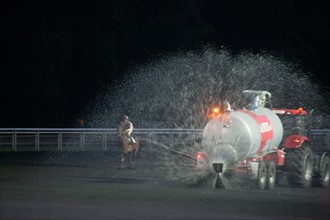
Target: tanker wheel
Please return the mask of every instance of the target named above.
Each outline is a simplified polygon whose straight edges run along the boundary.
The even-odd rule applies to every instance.
[[[330,175],[329,158],[327,155],[323,160],[320,166],[319,174],[318,172],[314,177],[313,182],[312,180],[312,185],[318,187],[325,187],[329,186]]]
[[[311,149],[309,146],[305,145],[298,149],[292,151],[288,157],[288,164],[290,168],[289,174],[287,178],[288,181],[291,186],[296,186],[306,188],[311,186],[311,183],[313,175],[313,154]]]
[[[257,181],[257,185],[258,189],[262,190],[265,189],[267,181],[267,169],[266,165],[264,161],[260,161],[262,162],[259,162],[258,171]]]
[[[267,161],[266,163],[267,171],[266,188],[270,190],[274,188],[276,180],[276,166],[274,162],[272,161]]]

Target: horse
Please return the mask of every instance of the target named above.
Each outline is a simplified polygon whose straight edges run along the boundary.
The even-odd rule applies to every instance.
[[[129,152],[129,168],[131,169],[133,168],[135,159],[137,155],[141,155],[139,151],[139,149],[141,145],[141,140],[139,137],[135,136],[133,136],[135,140],[135,143],[133,144],[130,143],[128,135],[121,135],[120,134],[119,139],[117,146],[118,150],[122,153],[120,155],[121,159],[120,168],[123,169],[125,164],[125,154],[126,156]]]

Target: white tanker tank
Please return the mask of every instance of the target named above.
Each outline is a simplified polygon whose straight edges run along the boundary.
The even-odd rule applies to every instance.
[[[282,140],[283,134],[283,129],[282,124],[278,116],[273,111],[268,108],[264,108],[265,104],[270,103],[271,94],[265,91],[245,90],[243,93],[249,97],[250,103],[243,109],[235,111],[228,111],[225,113],[211,119],[204,128],[203,133],[202,145],[204,148],[210,164],[219,163],[225,164],[224,170],[227,167],[250,157],[261,157],[269,153],[275,152]]]

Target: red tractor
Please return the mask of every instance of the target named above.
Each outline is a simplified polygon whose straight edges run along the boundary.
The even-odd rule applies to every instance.
[[[268,91],[245,90],[243,93],[249,101],[245,108],[233,111],[227,106],[225,110],[217,107],[203,130],[202,145],[202,151],[197,153],[197,170],[213,170],[219,174],[219,181],[221,181],[221,176],[229,176],[233,174],[246,177],[250,180],[256,183],[257,188],[262,189],[266,188],[272,189],[279,180],[286,174],[289,184],[301,187],[308,187],[312,184],[316,186],[329,186],[329,152],[323,149],[313,149],[309,136],[311,115],[301,108],[297,109],[276,109],[272,107],[271,99],[271,95]]]
[[[287,180],[290,185],[303,187],[318,186],[324,187],[329,185],[329,181],[330,177],[329,172],[329,153],[322,147],[313,146],[313,143],[311,139],[311,129],[312,111],[308,113],[300,107],[298,110],[288,109],[273,109],[279,116],[282,122],[284,133],[284,137],[281,146],[286,154],[285,157],[285,165],[278,168],[278,181],[285,174],[287,174]]]

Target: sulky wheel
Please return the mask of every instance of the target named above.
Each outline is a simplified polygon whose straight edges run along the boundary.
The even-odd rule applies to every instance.
[[[311,186],[311,183],[313,175],[313,164],[314,166],[313,158],[313,154],[311,148],[307,145],[305,145],[298,149],[293,150],[288,156],[287,159],[289,167],[289,173],[288,178],[287,178],[290,185],[295,186],[306,188]]]

